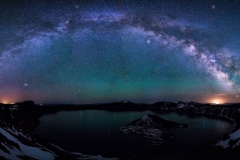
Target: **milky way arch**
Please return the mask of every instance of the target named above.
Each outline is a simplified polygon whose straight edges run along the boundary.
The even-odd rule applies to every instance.
[[[171,85],[178,83],[176,79],[172,79],[168,74],[181,74],[185,76],[188,83],[184,84],[186,89],[181,88],[182,82],[177,85],[182,91],[175,94],[185,94],[188,89],[202,87],[204,92],[209,86],[208,82],[202,82],[207,79],[201,79],[192,83],[198,82],[202,84],[190,84],[192,80],[191,81],[183,70],[189,70],[189,73],[199,74],[211,81],[209,83],[217,85],[211,91],[215,90],[220,93],[238,94],[239,59],[236,51],[229,48],[225,45],[225,41],[219,38],[219,32],[210,27],[208,23],[195,21],[184,15],[180,17],[160,12],[145,12],[133,9],[125,10],[100,9],[92,10],[81,10],[77,4],[71,8],[56,8],[50,11],[49,10],[38,12],[37,7],[26,11],[27,18],[20,15],[17,19],[11,21],[19,21],[16,23],[10,22],[4,26],[0,36],[7,38],[1,40],[0,74],[2,78],[0,84],[4,88],[0,94],[4,91],[9,92],[8,95],[13,94],[24,97],[38,96],[43,98],[47,96],[56,101],[57,97],[61,97],[62,92],[66,93],[66,101],[79,101],[88,102],[92,97],[96,101],[110,97],[117,99],[115,94],[120,93],[119,99],[133,94],[132,90],[142,98],[151,93],[155,93],[164,92],[168,94],[167,90],[173,92]],[[145,79],[140,81],[138,85],[134,84],[138,78]],[[159,77],[160,85],[155,86]],[[174,67],[182,66],[182,70]],[[10,88],[14,93],[6,91]],[[94,92],[100,94],[94,97]],[[140,97],[133,96],[132,99],[136,99]],[[155,87],[160,91],[155,91]],[[195,93],[193,89],[190,93]],[[164,82],[160,80],[165,78]],[[56,97],[52,96],[54,93]]]

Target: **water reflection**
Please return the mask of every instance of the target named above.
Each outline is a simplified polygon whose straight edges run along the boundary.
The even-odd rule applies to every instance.
[[[69,111],[67,112],[63,111],[55,114],[45,115],[40,118],[41,123],[36,128],[36,132],[51,142],[62,147],[63,148],[72,151],[76,151],[88,154],[102,154],[102,155],[111,153],[114,154],[121,150],[127,150],[133,152],[141,152],[147,145],[143,137],[139,136],[127,135],[119,132],[117,128],[126,124],[147,114],[156,114],[167,120],[175,121],[181,123],[186,123],[190,125],[185,129],[177,129],[172,131],[180,138],[168,143],[164,143],[164,147],[168,147],[170,149],[180,149],[183,151],[189,151],[199,146],[200,145],[212,143],[222,137],[225,133],[229,133],[233,128],[233,124],[227,121],[223,121],[222,119],[214,119],[209,117],[188,115],[176,113],[158,113],[149,111],[139,112],[113,112],[94,110],[82,110],[80,111]]]

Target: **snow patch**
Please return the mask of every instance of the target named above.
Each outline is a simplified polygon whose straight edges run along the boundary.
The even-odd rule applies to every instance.
[[[170,121],[167,122],[167,121],[155,115],[148,114],[148,115],[143,116],[143,117],[131,122],[131,123],[125,126],[119,128],[119,132],[120,131],[126,134],[136,134],[143,135],[146,139],[151,141],[152,142],[156,145],[161,143],[166,140],[176,138],[176,136],[172,133],[167,130],[169,130],[178,127],[185,127],[186,124],[180,124]]]
[[[230,135],[230,139],[235,140],[239,138],[240,138],[240,129],[238,129],[238,130],[231,134]]]
[[[223,148],[225,148],[229,147],[229,143],[230,139],[228,139],[224,141],[223,140],[219,141],[215,146],[219,146]]]
[[[1,144],[11,153],[9,154],[1,150],[0,151],[0,155],[4,157],[5,158],[14,159],[18,159],[16,160],[20,159],[16,156],[25,156],[19,151],[17,151],[8,147],[8,146],[1,142]]]
[[[184,108],[186,106],[182,103],[178,105],[177,108]]]
[[[28,141],[32,141],[32,140],[30,135],[26,135],[21,132],[17,131],[14,127],[13,125],[12,128],[5,128],[5,130],[6,130],[17,136],[20,136],[25,137],[23,138],[30,140]]]
[[[12,141],[13,141],[19,145],[21,151],[19,151],[19,150],[15,148],[16,149],[11,149],[7,147],[10,152],[11,152],[11,159],[13,159],[13,157],[12,156],[16,155],[17,154],[13,154],[17,152],[19,156],[20,153],[20,155],[24,154],[26,156],[33,157],[31,158],[40,159],[38,160],[43,159],[54,160],[55,157],[50,153],[48,152],[43,151],[36,147],[28,146],[22,143],[17,139],[11,135],[11,134],[4,130],[5,129],[0,128],[0,133],[4,135],[7,138]],[[14,159],[20,159],[17,157],[15,158]],[[6,156],[5,158],[7,158]]]
[[[19,105],[18,107],[18,105],[14,105],[8,108],[12,111],[15,110],[18,110]]]
[[[214,146],[221,146],[222,148],[226,148],[230,147],[230,145],[229,142],[235,140],[240,139],[240,129],[239,129],[228,136],[230,136],[230,138],[225,140],[221,140]],[[234,148],[240,145],[240,140],[239,140],[232,146],[231,147],[232,148]]]

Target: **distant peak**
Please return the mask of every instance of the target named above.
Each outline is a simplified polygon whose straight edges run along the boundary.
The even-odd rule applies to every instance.
[[[125,100],[123,100],[122,103],[129,103],[129,101]]]

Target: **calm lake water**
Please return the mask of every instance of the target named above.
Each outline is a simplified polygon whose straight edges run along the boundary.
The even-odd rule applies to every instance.
[[[136,135],[127,135],[118,131],[118,127],[124,126],[132,121],[141,117],[147,114],[155,114],[165,119],[181,123],[187,123],[189,128],[180,128],[171,131],[179,137],[174,140],[164,143],[157,149],[162,150],[168,150],[182,152],[190,152],[197,149],[209,146],[218,140],[225,134],[231,132],[234,126],[231,122],[225,120],[203,116],[190,115],[171,112],[167,112],[159,113],[150,111],[136,112],[113,112],[94,110],[81,110],[79,111],[62,111],[55,114],[46,114],[40,118],[41,123],[35,128],[35,131],[50,142],[61,147],[62,148],[70,151],[74,151],[87,154],[111,156],[118,155],[119,152],[124,151],[138,154],[152,144],[142,137],[144,136]]]

